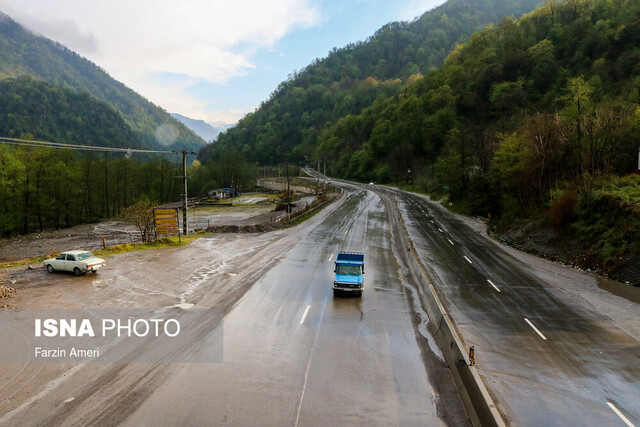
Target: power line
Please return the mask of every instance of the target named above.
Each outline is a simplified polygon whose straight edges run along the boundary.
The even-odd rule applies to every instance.
[[[89,151],[112,152],[121,152],[129,154],[134,153],[153,153],[176,154],[180,153],[180,151],[163,150],[151,150],[139,149],[123,148],[105,147],[86,145],[60,143],[56,142],[20,139],[4,137],[0,137],[0,143],[10,145],[51,148],[66,149]]]

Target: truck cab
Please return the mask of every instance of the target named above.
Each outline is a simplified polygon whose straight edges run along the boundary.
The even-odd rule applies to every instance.
[[[338,252],[336,257],[334,270],[335,276],[333,286],[334,297],[342,292],[347,293],[354,293],[358,296],[361,296],[364,288],[364,283],[363,279],[364,271],[364,253],[358,252]]]

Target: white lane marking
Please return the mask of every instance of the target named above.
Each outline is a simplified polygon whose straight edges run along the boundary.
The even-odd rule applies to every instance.
[[[622,420],[627,426],[631,427],[635,427],[633,423],[623,414],[617,409],[613,403],[609,402],[607,402],[607,404]]]
[[[440,228],[438,228],[439,232],[443,233],[443,230]]]
[[[307,306],[301,319],[299,324],[301,325],[303,324],[310,309],[310,305],[307,305]]]
[[[430,219],[431,223],[435,224],[435,223],[432,219],[431,221]]]
[[[472,261],[466,256],[462,256],[471,264],[472,264]]]
[[[547,340],[547,339],[533,324],[529,319],[525,318],[523,319],[528,323],[530,327],[534,329],[534,330],[542,339]]]
[[[70,397],[70,398],[64,400],[62,403],[69,403],[75,400],[75,398],[74,397]]]
[[[487,279],[487,282],[495,289],[497,290],[495,291],[501,292],[501,291],[491,280]]]
[[[449,244],[454,245],[454,244],[450,239],[446,239],[451,243]]]
[[[350,229],[347,229],[344,234],[344,236],[346,236],[349,230]]]
[[[334,254],[332,253],[329,258],[328,261],[329,262],[331,262],[333,258]]]

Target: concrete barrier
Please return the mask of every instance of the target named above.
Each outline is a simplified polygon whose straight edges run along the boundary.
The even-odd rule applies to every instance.
[[[415,249],[397,204],[393,201],[393,208],[397,214],[390,216],[398,218],[402,233],[400,233],[401,247],[408,248],[406,257],[402,256],[412,277],[418,285],[418,290],[432,326],[435,340],[442,351],[449,366],[457,388],[473,426],[506,426],[505,422],[496,407],[475,366],[469,366],[468,354],[462,343],[449,316],[426,272]]]
[[[286,181],[276,181],[264,179],[258,179],[257,182],[258,186],[271,190],[282,191],[286,191],[287,187]],[[289,187],[291,191],[307,194],[315,194],[316,190],[314,188],[301,186],[297,185],[290,185]]]

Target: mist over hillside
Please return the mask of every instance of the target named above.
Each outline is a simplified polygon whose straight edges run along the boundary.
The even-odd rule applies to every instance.
[[[199,120],[190,118],[177,113],[171,113],[171,116],[174,117],[207,142],[212,142],[217,138],[219,134],[236,125],[234,124],[228,124],[221,122],[210,123],[203,120]]]

